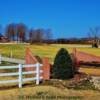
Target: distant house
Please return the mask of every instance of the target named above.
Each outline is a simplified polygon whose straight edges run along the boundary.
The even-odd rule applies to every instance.
[[[8,38],[4,36],[0,33],[0,42],[5,43],[5,42],[9,42],[9,39]]]

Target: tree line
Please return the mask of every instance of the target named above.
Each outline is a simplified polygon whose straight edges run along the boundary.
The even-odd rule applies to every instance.
[[[16,23],[12,23],[8,24],[5,28],[4,34],[10,41],[25,42],[30,42],[32,44],[33,43],[40,42],[38,43],[45,41],[43,40],[47,40],[51,38],[52,36],[52,34],[51,29],[45,29],[41,28],[35,29],[32,28],[30,29],[27,27],[28,26],[23,23],[19,23],[15,24]]]
[[[88,44],[88,43],[92,44],[92,47],[98,47],[100,43],[100,26],[95,27],[88,29],[90,30],[86,33],[87,35],[87,37],[85,38],[78,38],[80,39],[74,38],[76,37],[70,39],[64,38],[53,39],[52,37],[53,35],[51,29],[47,29],[39,28],[36,29],[32,28],[28,28],[27,25],[26,25],[23,23],[11,23],[7,25],[6,26],[4,30],[5,35],[10,41],[25,42],[30,42],[30,44],[37,43],[45,43],[49,44],[56,43],[66,44],[67,43],[72,44],[76,43],[77,44],[81,43],[79,44]],[[1,32],[2,27],[0,25],[0,34]]]

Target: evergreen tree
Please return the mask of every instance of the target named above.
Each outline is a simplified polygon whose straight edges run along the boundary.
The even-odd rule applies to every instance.
[[[61,48],[58,52],[55,58],[54,63],[52,70],[52,77],[58,79],[67,79],[72,78],[74,74],[74,70],[72,60],[69,53],[67,53],[69,52],[65,50],[67,49]]]

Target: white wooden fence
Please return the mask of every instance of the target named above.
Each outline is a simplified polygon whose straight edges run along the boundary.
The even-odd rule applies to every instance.
[[[9,69],[19,69],[19,71],[14,73],[0,73],[0,77],[7,76],[19,76],[19,78],[15,80],[7,80],[1,81],[0,79],[0,84],[13,83],[19,82],[18,83],[19,88],[23,87],[22,86],[22,83],[27,81],[31,81],[35,80],[37,85],[39,84],[40,80],[44,79],[43,78],[42,75],[40,78],[40,73],[44,72],[42,71],[44,70],[40,70],[40,67],[44,66],[43,65],[39,63],[35,63],[37,64],[32,64],[24,65],[20,64],[16,66],[0,66],[0,71],[2,69],[6,69],[4,70]],[[22,69],[27,67],[36,67],[36,70],[35,71],[31,71],[23,72]],[[29,75],[27,74],[36,74],[35,78],[33,75],[33,78],[24,78],[21,76],[25,75]]]
[[[2,61],[11,62],[11,63],[15,63],[20,64],[18,63],[22,64],[25,64],[25,60],[12,58],[8,57],[3,57],[1,54],[0,57],[0,65]]]

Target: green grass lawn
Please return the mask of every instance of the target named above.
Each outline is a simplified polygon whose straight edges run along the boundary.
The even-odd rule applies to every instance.
[[[60,48],[65,48],[70,52],[72,52],[73,48],[75,45],[71,45],[71,47],[67,47],[70,45],[64,45],[66,44],[62,45],[61,44],[59,45],[55,44],[49,45],[35,45],[21,44],[10,44],[4,45],[6,44],[0,44],[0,54],[2,54],[4,56],[8,56],[8,58],[11,54],[12,51],[12,56],[15,58],[20,58],[25,59],[25,52],[27,47],[29,47],[31,50],[33,54],[33,55],[37,55],[41,57],[48,57],[50,60],[50,62],[53,62],[55,56],[57,52]],[[99,56],[100,56],[100,47],[99,49],[95,48],[85,48],[79,47],[81,48],[77,48],[77,50],[85,52]]]

